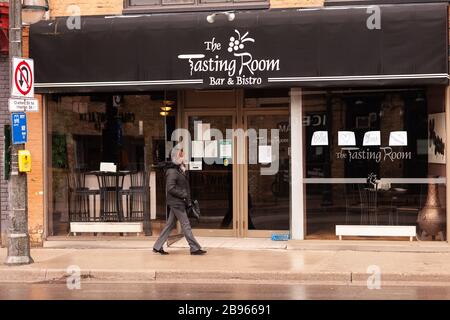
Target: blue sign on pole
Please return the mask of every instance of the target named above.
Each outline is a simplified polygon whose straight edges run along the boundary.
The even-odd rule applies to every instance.
[[[22,112],[18,112],[20,113],[12,113],[12,134],[13,144],[22,144],[27,142],[27,128],[26,113]]]

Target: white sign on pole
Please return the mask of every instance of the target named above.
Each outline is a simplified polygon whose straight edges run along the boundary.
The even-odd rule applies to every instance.
[[[10,98],[8,101],[9,111],[12,112],[39,112],[39,104],[37,99],[20,99]]]
[[[14,57],[13,60],[12,67],[13,73],[11,87],[11,96],[17,98],[34,98],[34,63],[33,59],[29,59]]]

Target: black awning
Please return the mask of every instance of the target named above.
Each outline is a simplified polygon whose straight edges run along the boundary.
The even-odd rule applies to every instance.
[[[30,56],[35,59],[36,88],[38,92],[120,91],[187,88],[201,89],[243,87],[295,87],[415,85],[448,84],[448,33],[447,4],[433,4],[389,5],[380,6],[380,20],[373,20],[375,12],[367,7],[340,7],[300,10],[294,9],[235,12],[235,20],[229,22],[225,16],[217,15],[214,23],[207,22],[208,13],[161,14],[133,16],[81,17],[81,29],[70,29],[74,21],[65,17],[31,26],[30,43]]]

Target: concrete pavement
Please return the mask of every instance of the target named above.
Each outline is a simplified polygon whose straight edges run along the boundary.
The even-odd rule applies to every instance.
[[[148,242],[147,248],[121,248],[117,249],[103,248],[77,249],[37,248],[32,250],[32,256],[35,261],[33,265],[19,266],[0,265],[0,282],[35,282],[64,280],[68,274],[67,267],[72,266],[79,267],[83,281],[129,282],[176,281],[198,281],[221,282],[237,281],[277,283],[283,282],[296,283],[321,284],[325,283],[366,285],[368,277],[372,275],[368,270],[379,270],[383,285],[450,285],[450,252],[388,252],[341,250],[337,251],[313,250],[259,249],[206,248],[209,252],[204,256],[191,256],[188,251],[182,244],[168,249],[171,254],[167,256],[151,253],[152,242]],[[0,261],[5,261],[6,249],[0,249]]]

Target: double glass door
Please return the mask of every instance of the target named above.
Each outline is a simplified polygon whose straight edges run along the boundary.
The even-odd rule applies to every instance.
[[[252,110],[243,111],[238,117],[237,110],[190,110],[184,112],[184,127],[188,129],[192,140],[190,156],[193,162],[189,171],[192,196],[200,202],[202,216],[199,222],[191,222],[195,234],[205,236],[266,237],[274,233],[289,233],[290,177],[290,137],[289,110]]]

